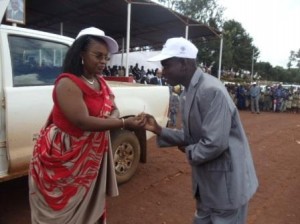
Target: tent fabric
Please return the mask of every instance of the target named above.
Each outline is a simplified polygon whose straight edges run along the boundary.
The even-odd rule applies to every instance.
[[[135,52],[132,52],[128,55],[129,65],[135,66],[136,62],[139,66],[139,68],[142,66],[144,66],[145,70],[150,69],[152,69],[161,68],[161,64],[158,60],[158,62],[152,62],[146,61],[150,58],[160,53],[160,51],[139,51]],[[112,55],[111,59],[108,64],[111,67],[116,65],[119,66],[125,66],[125,57],[127,56],[120,53],[118,54],[116,54]]]
[[[143,46],[150,46],[160,48],[163,43],[170,37],[185,37],[186,25],[189,25],[189,33],[188,38],[193,40],[199,38],[218,37],[218,32],[210,27],[190,19],[156,3],[146,0],[54,0],[48,1],[34,0],[26,1],[26,18],[25,25],[17,25],[24,27],[60,34],[74,38],[82,28],[83,29],[92,26],[99,28],[105,31],[106,35],[114,37],[117,41],[121,49],[126,44],[127,20],[128,3],[131,3],[131,16],[130,45],[131,49]],[[8,24],[4,17],[2,23]]]

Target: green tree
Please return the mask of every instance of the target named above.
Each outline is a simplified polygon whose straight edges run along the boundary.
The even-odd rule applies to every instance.
[[[217,0],[158,0],[166,6],[184,15],[197,21],[205,24],[217,30],[222,26],[223,22],[222,18],[224,9],[217,4]],[[215,38],[203,39],[195,43],[199,50],[199,56],[200,54],[199,60],[200,64],[206,67],[210,67],[214,71],[213,75],[217,76],[218,69],[220,39],[217,37],[213,37]]]
[[[224,56],[223,65],[228,68],[233,69],[235,72],[241,69],[251,71],[252,69],[252,56],[255,63],[259,54],[259,50],[252,44],[253,40],[245,30],[240,23],[234,20],[229,20],[224,23],[223,30],[224,46],[223,50],[224,52]]]
[[[180,13],[193,19],[208,25],[218,30],[223,30],[223,41],[222,70],[232,70],[236,72],[243,70],[252,71],[252,62],[254,65],[254,69],[253,74],[258,73],[263,79],[287,82],[299,82],[300,77],[299,70],[291,68],[294,66],[300,67],[300,48],[298,52],[292,51],[289,59],[288,70],[278,66],[273,68],[269,62],[257,62],[260,53],[258,48],[253,44],[253,40],[240,23],[234,20],[223,21],[223,16],[224,8],[217,4],[217,0],[157,0],[166,6]],[[195,43],[199,49],[199,62],[205,66],[210,67],[212,66],[212,74],[217,76],[219,63],[220,42],[220,38],[209,38]]]
[[[298,68],[300,69],[300,50],[299,48],[298,52],[294,51],[291,51],[290,54],[289,61],[287,65],[287,66],[289,69],[294,65]]]
[[[245,30],[240,23],[233,20],[229,20],[224,23],[223,30],[223,42],[222,65],[222,70],[229,71],[237,72],[241,73],[241,70],[252,72],[252,57],[255,65],[259,54],[259,49],[252,44],[253,40]],[[204,65],[208,67],[212,65],[212,74],[217,77],[218,71],[219,61],[220,43],[220,39],[210,39],[197,43],[199,50],[199,61]],[[258,72],[254,66],[254,73]]]
[[[257,62],[255,65],[255,69],[259,74],[262,78],[264,80],[271,80],[272,72],[273,67],[272,66],[269,62]]]
[[[222,25],[223,21],[222,17],[223,17],[224,8],[222,6],[218,5],[216,0],[157,0],[173,10],[178,12],[195,20],[211,26],[215,28],[217,28]]]

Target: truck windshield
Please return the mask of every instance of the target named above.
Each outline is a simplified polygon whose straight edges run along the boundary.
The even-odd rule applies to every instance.
[[[13,76],[13,87],[27,86],[53,85],[56,77],[61,73],[62,69],[63,61],[69,46],[61,43],[52,42],[47,40],[38,39],[27,37],[22,36],[10,35],[8,39],[11,57],[12,68]]]

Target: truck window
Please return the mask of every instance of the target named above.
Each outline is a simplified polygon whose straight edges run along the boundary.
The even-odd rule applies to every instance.
[[[11,58],[13,77],[13,87],[28,86],[53,85],[56,78],[61,72],[64,58],[69,47],[70,46],[60,43],[53,42],[46,40],[38,39],[27,37],[12,35],[8,37]]]

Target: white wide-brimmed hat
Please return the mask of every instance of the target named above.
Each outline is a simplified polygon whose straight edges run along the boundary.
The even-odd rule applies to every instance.
[[[148,59],[148,61],[161,61],[172,57],[185,58],[196,59],[198,51],[197,47],[192,43],[188,40],[182,37],[175,37],[177,38],[172,38],[168,39],[163,47],[162,51],[157,55],[153,57]]]
[[[86,28],[80,31],[76,38],[77,39],[82,36],[87,35],[97,36],[100,37],[107,43],[109,50],[110,53],[114,53],[118,52],[118,45],[117,43],[112,37],[108,36],[105,35],[104,31],[101,30],[97,28],[93,27],[88,27],[90,28]]]

